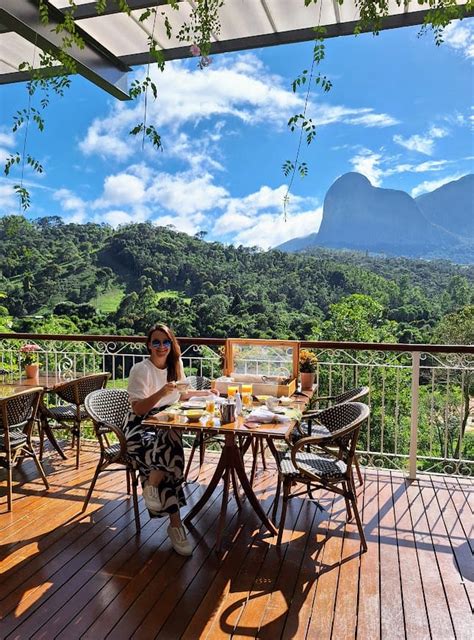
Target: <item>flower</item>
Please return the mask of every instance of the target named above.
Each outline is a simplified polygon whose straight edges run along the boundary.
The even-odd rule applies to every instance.
[[[318,361],[317,356],[312,352],[301,348],[299,356],[299,368],[300,372],[307,373],[312,373],[316,372]]]
[[[21,359],[22,364],[26,366],[34,363],[38,362],[38,357],[36,352],[40,351],[40,347],[35,344],[25,344],[20,347]]]
[[[201,53],[200,47],[196,44],[195,43],[190,46],[190,51],[191,55],[196,57],[200,55]]]

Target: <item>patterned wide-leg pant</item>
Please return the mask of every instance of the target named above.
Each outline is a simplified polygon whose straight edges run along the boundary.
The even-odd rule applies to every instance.
[[[184,494],[182,489],[184,464],[184,455],[181,438],[176,432],[170,429],[152,429],[145,427],[141,424],[142,417],[131,414],[124,431],[127,442],[128,453],[138,471],[142,487],[148,479],[152,470],[160,470],[166,473],[165,477],[159,485],[159,494],[163,509],[158,512],[149,512],[151,517],[162,517],[177,512],[179,508],[186,504]]]

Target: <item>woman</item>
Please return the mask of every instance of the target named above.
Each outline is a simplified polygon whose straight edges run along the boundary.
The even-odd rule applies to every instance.
[[[128,386],[132,410],[130,418],[125,430],[129,454],[135,461],[143,488],[144,501],[152,517],[160,517],[169,516],[170,524],[167,531],[174,548],[180,555],[192,555],[192,549],[181,521],[179,509],[186,503],[182,489],[184,462],[184,455],[180,436],[173,429],[155,429],[141,425],[144,417],[155,409],[172,404],[188,394],[180,394],[176,387],[177,383],[186,382],[179,344],[173,332],[166,325],[158,324],[151,328],[148,334],[146,343],[150,358],[142,361],[133,366],[130,372]]]

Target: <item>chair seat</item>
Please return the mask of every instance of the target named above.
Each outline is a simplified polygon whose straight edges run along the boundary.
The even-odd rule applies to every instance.
[[[63,420],[67,421],[71,421],[76,419],[76,409],[75,405],[59,405],[55,407],[48,408],[49,417],[55,418],[59,421]],[[88,418],[88,415],[83,407],[81,407],[80,412],[80,417],[82,421]]]
[[[105,456],[109,461],[114,459],[114,462],[119,463],[125,465],[133,465],[133,463],[129,456],[119,456],[121,449],[120,443],[115,443],[104,448],[103,452]]]
[[[301,451],[296,456],[298,462],[302,469],[320,477],[321,479],[336,480],[344,478],[347,468],[346,463],[332,456]],[[279,466],[281,474],[295,478],[300,475],[299,470],[292,463],[290,452],[280,453],[279,460]]]
[[[11,448],[16,448],[23,445],[27,442],[27,438],[24,432],[20,429],[10,429],[9,434],[10,444]],[[4,435],[0,433],[0,447],[2,450],[5,446],[5,442]]]

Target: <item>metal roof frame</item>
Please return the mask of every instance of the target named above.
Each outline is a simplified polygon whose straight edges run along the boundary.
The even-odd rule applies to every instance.
[[[160,8],[174,23],[175,34],[182,22],[187,19],[193,6],[193,0],[179,0],[180,15],[171,9],[166,0],[127,0],[132,14],[128,16],[120,11],[115,1],[107,0],[105,12],[98,17],[94,0],[75,0],[79,3],[75,12],[76,24],[85,43],[85,49],[74,47],[68,52],[76,62],[78,72],[119,99],[129,99],[126,84],[128,72],[131,66],[143,65],[154,61],[149,52],[147,41],[152,34],[162,49],[166,61],[191,57],[189,44],[183,45],[174,34],[170,41],[164,34],[164,27],[160,25],[161,33],[155,33],[151,27],[151,21],[139,21],[139,15],[147,8]],[[210,52],[214,54],[313,40],[315,36],[313,26],[318,22],[327,29],[325,37],[334,37],[352,34],[358,22],[358,12],[355,0],[346,0],[342,6],[335,0],[322,0],[314,7],[304,7],[303,0],[226,0],[221,16],[222,36],[213,38]],[[0,84],[28,80],[30,74],[18,71],[14,61],[8,61],[2,52],[2,43],[9,43],[3,48],[15,54],[16,62],[27,59],[26,48],[24,58],[21,50],[23,40],[31,49],[31,44],[54,53],[61,45],[61,35],[54,32],[53,27],[61,22],[68,0],[48,0],[50,25],[41,25],[38,14],[38,0],[0,0]],[[399,6],[400,0],[389,0],[389,13],[381,22],[381,30],[422,24],[430,7],[421,8],[416,0],[406,0]],[[457,0],[457,5],[464,6],[467,0]],[[474,15],[473,9],[465,15]],[[50,68],[46,73],[55,73]]]

